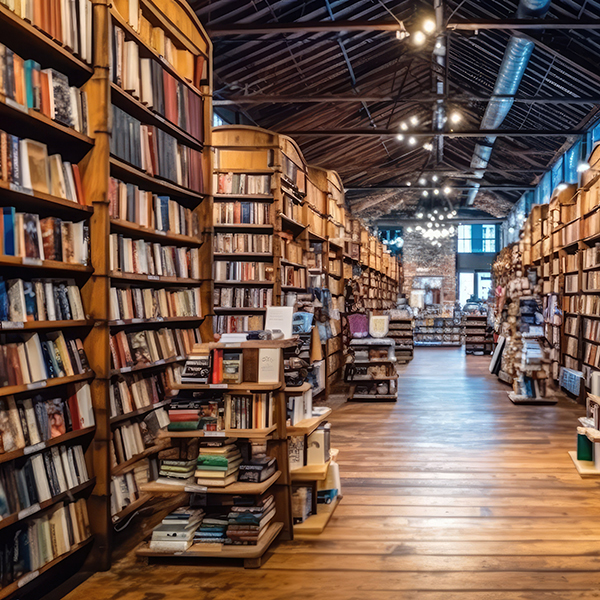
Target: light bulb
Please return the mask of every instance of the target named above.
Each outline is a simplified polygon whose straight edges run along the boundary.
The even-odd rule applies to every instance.
[[[419,184],[421,185],[425,185],[427,182],[427,180],[423,177],[419,179]]]
[[[413,228],[412,227],[408,227],[407,230],[408,232],[412,232],[413,230]]]
[[[438,181],[438,177],[437,175],[433,175],[432,177],[432,181],[436,182]]]
[[[433,226],[432,223],[427,223],[427,227],[430,228],[434,227]]]
[[[401,122],[400,125],[400,129],[404,131],[406,131],[408,128],[407,124],[405,122]]]
[[[436,209],[434,209],[433,212],[433,214],[438,214],[438,210]]]
[[[418,31],[413,34],[413,40],[416,45],[421,45],[425,43],[426,39],[426,36],[422,31]]]
[[[410,123],[413,125],[417,125],[419,121],[417,116],[412,116],[410,119]]]
[[[417,212],[416,217],[420,219],[421,218],[423,217],[423,213],[421,212],[419,213],[418,214]]]
[[[515,230],[514,227],[509,227],[508,232],[512,234],[512,232],[513,234]]]
[[[411,182],[409,180],[407,183],[406,181],[406,186],[409,187],[411,186]]]
[[[402,134],[397,134],[396,138],[397,138],[398,141],[403,141],[404,139],[404,135]]]
[[[450,194],[451,192],[452,191],[450,187],[446,186],[443,191],[444,191],[445,194]]]
[[[423,196],[426,197],[429,195],[427,190],[424,190],[422,193]]]
[[[433,145],[430,143],[427,143],[423,144],[423,149],[427,151],[432,151],[433,149]]]
[[[416,144],[416,138],[412,136],[408,139],[409,146],[410,145],[412,146]]]
[[[450,118],[451,123],[455,124],[459,123],[462,119],[462,115],[459,112],[455,111],[451,113]]]
[[[436,27],[436,23],[431,19],[426,19],[423,24],[423,28],[426,33],[432,33],[435,31]]]
[[[434,191],[434,195],[439,195],[439,189],[435,189]]]
[[[444,216],[443,215],[439,215],[439,220],[443,220],[444,218]]]

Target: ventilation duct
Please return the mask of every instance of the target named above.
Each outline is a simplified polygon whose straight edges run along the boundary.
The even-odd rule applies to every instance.
[[[515,96],[534,48],[534,43],[517,35],[511,37],[507,45],[492,95],[480,125],[480,129],[497,129],[504,120],[514,102],[514,98],[497,96]],[[475,175],[478,179],[482,178],[491,156],[496,136],[488,136],[481,142],[477,143],[474,152],[470,166],[475,170]],[[544,17],[550,6],[551,0],[521,0],[516,13],[516,18],[523,18]],[[478,192],[480,185],[476,182],[468,194],[467,205],[472,205]]]

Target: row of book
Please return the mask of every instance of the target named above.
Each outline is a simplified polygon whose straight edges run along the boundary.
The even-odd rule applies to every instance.
[[[281,281],[283,286],[306,288],[307,285],[306,268],[297,268],[293,266],[284,266],[281,267]]]
[[[121,234],[110,234],[109,247],[109,262],[111,271],[116,272],[142,274],[154,276],[178,277],[188,279],[199,279],[200,275],[199,249],[173,246],[164,246],[160,244],[125,237]]]
[[[202,312],[200,288],[168,290],[164,288],[157,289],[149,288],[114,288],[110,289],[110,320],[124,320],[135,319],[150,320],[183,317],[202,317]]]
[[[273,281],[274,272],[273,265],[269,263],[253,261],[252,262],[240,261],[216,261],[213,263],[214,273],[214,280],[218,282],[237,281],[242,282],[251,281],[255,282],[260,281]]]
[[[214,328],[215,332],[220,334],[225,333],[239,333],[260,330],[264,328],[264,315],[251,315],[247,316],[241,315],[219,315],[214,317]]]
[[[271,204],[263,202],[214,202],[213,210],[214,224],[246,224],[271,225]]]
[[[593,247],[584,249],[583,252],[583,268],[585,269],[594,268],[600,266],[600,244],[595,244]],[[577,256],[575,255],[566,255],[569,256]]]
[[[565,293],[576,293],[579,291],[578,288],[579,276],[576,274],[569,275],[565,275],[564,282],[564,289]]]
[[[600,321],[596,319],[589,319],[583,318],[583,336],[585,339],[600,343]],[[577,333],[573,333],[573,335],[577,335]]]
[[[177,139],[170,135],[160,128],[143,124],[137,119],[113,105],[113,125],[110,148],[112,154],[152,176],[156,176],[174,183],[180,186],[200,193],[204,193],[203,168],[202,153],[184,145],[178,143]]]
[[[0,415],[2,419],[0,426],[0,453],[10,452],[39,444],[64,435],[69,432],[76,431],[93,426],[94,420],[90,389],[88,384],[80,384],[72,387],[66,400],[60,397],[46,398],[39,396],[16,401],[10,396],[6,398],[0,399]]]
[[[582,287],[584,291],[596,292],[600,292],[600,271],[591,271],[583,273]],[[577,289],[572,291],[578,291]],[[565,279],[568,277],[566,275]]]
[[[10,535],[0,540],[0,558],[1,586],[5,587],[15,582],[21,587],[20,583],[26,584],[30,573],[36,576],[41,567],[66,554],[73,548],[87,540],[91,536],[86,502],[83,498],[73,502],[66,502],[47,511],[40,517],[24,522]]]
[[[153,447],[156,443],[156,439],[160,430],[168,426],[169,422],[169,418],[166,412],[163,408],[159,408],[147,414],[140,420],[125,422],[114,428],[112,433],[111,448],[111,452],[113,459],[113,466],[116,466],[133,458],[141,454],[148,448]]]
[[[217,232],[214,237],[214,251],[217,253],[260,253],[273,254],[273,236],[266,234],[232,233],[221,233]]]
[[[294,237],[289,234],[282,232],[278,234],[283,238],[284,242],[281,245],[281,258],[297,264],[303,264],[304,250],[301,244],[294,241]]]
[[[187,550],[191,545],[196,531],[204,519],[205,514],[202,509],[192,509],[189,507],[181,507],[165,517],[160,524],[153,529],[150,544],[150,549],[169,552],[178,552]]]
[[[87,265],[89,261],[89,226],[83,221],[76,223],[62,220],[55,217],[47,217],[40,220],[39,215],[30,213],[17,213],[14,207],[2,207],[2,213],[3,217],[0,221],[0,235],[3,243],[2,248],[4,256],[14,256],[36,261],[49,260],[59,261],[69,264],[78,264]]]
[[[195,55],[184,49],[179,49],[162,28],[152,25],[148,19],[144,17],[138,0],[115,0],[114,5],[119,13],[138,34],[143,43],[166,61],[183,79],[189,81],[197,88],[207,84],[207,62],[205,55]]]
[[[69,2],[58,0],[0,0],[0,3],[6,6],[18,16],[45,32],[53,39],[81,58],[85,63],[92,64],[92,18],[93,10],[91,0],[73,0]]]
[[[69,80],[67,76],[53,69],[41,69],[41,65],[35,60],[25,60],[4,45],[0,43],[0,92],[7,100],[15,102],[18,106],[33,110],[67,127],[73,128],[80,133],[88,135],[88,110],[86,93],[78,88],[69,85]]]
[[[113,368],[121,370],[134,367],[145,366],[165,361],[179,356],[183,357],[190,353],[194,345],[200,342],[199,329],[171,329],[163,328],[158,330],[147,330],[128,332],[121,331],[110,337],[110,345]]]
[[[214,290],[214,306],[226,308],[264,308],[273,305],[273,288],[246,288],[245,287],[216,287]]]
[[[245,195],[269,195],[272,193],[271,182],[271,175],[266,174],[258,175],[228,172],[229,173],[215,173],[213,184],[218,194]]]
[[[583,362],[591,366],[596,368],[600,368],[600,355],[599,348],[598,344],[586,342],[584,342],[583,353]],[[577,356],[576,354],[573,356]]]
[[[86,319],[81,298],[80,290],[73,280],[56,280],[50,279],[27,281],[20,279],[4,280],[0,277],[0,322],[19,323],[70,320],[82,320]]]
[[[128,377],[122,376],[111,383],[109,391],[110,418],[128,414],[134,411],[154,406],[165,399],[169,394],[169,384],[164,371],[156,374],[143,376],[134,374]]]
[[[125,31],[121,28],[115,25],[113,29],[111,52],[111,80],[119,87],[125,90],[149,108],[188,133],[197,140],[203,142],[203,102],[201,96],[169,73],[155,58],[140,57],[140,46],[136,40],[127,41]]]
[[[225,427],[232,429],[263,429],[271,427],[274,423],[274,405],[272,393],[256,393],[248,395],[231,395],[227,394],[224,396],[225,410]]]
[[[133,469],[123,474],[113,476],[111,480],[111,515],[113,520],[117,520],[118,514],[131,504],[141,497],[140,487],[158,476],[158,470],[155,459],[143,459],[135,465]]]
[[[83,374],[89,371],[89,366],[81,339],[66,339],[62,332],[50,332],[40,336],[37,332],[7,336],[0,336],[0,386],[18,386],[41,382],[54,378]]]
[[[578,336],[578,317],[565,317],[565,324],[564,329],[565,333],[574,336]]]
[[[109,214],[111,218],[127,221],[151,230],[167,233],[198,237],[200,233],[198,214],[167,196],[160,196],[148,191],[144,191],[134,184],[126,183],[111,177],[109,181],[108,199],[109,203]]]
[[[581,314],[591,316],[600,316],[600,295],[595,295],[587,294],[577,298],[580,301],[577,303],[581,311]],[[569,311],[571,312],[578,312],[576,307],[575,311]]]
[[[48,501],[57,496],[87,482],[89,478],[82,445],[70,446],[62,445],[56,446],[28,457],[24,462],[12,462],[4,465],[0,471],[0,513],[13,514],[29,508],[39,503]]]
[[[40,142],[28,139],[22,139],[0,130],[0,176],[2,181],[7,183],[16,189],[31,190],[64,199],[84,205],[85,199],[78,165],[63,160],[60,154],[48,155],[48,150],[46,145]]]

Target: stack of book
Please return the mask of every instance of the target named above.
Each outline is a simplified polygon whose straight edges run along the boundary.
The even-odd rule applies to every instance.
[[[59,154],[49,155],[46,144],[28,139],[22,139],[0,130],[0,177],[2,181],[15,187],[21,189],[48,194],[80,204],[85,206],[85,200],[78,165],[64,161]]]
[[[184,278],[199,279],[200,267],[198,248],[190,248],[171,246],[165,246],[155,243],[127,238],[120,234],[111,234],[109,247],[110,251],[110,269],[114,272],[132,273],[141,274]]]
[[[196,531],[193,540],[194,544],[210,543],[211,544],[224,544],[228,542],[227,532],[229,524],[227,514],[211,514],[204,517],[200,526]]]
[[[224,431],[224,405],[221,397],[214,397],[196,398],[188,397],[184,394],[180,394],[176,399],[172,400],[169,409],[169,418],[172,420],[168,431],[204,430],[203,431]]]
[[[175,234],[198,237],[200,232],[198,214],[166,196],[159,196],[148,191],[144,191],[134,184],[122,182],[114,178],[110,178],[108,196],[110,217],[134,223],[148,229]]]
[[[61,261],[65,263],[87,265],[89,261],[89,226],[83,222],[76,223],[64,221],[55,217],[48,217],[41,220],[37,214],[25,213],[17,213],[14,207],[3,207],[2,212],[3,218],[0,225],[2,236],[2,253],[7,256],[14,256],[39,261],[48,260]]]
[[[154,528],[149,546],[151,550],[167,552],[185,551],[191,546],[195,536],[196,531],[203,521],[204,513],[203,509],[192,509],[188,507],[182,507],[177,509],[162,520],[160,525]]]
[[[239,481],[254,483],[260,483],[265,481],[275,473],[277,469],[277,462],[276,458],[267,456],[263,456],[259,457],[254,457],[250,460],[242,462],[239,468]]]
[[[163,289],[131,287],[120,288],[112,287],[110,293],[110,316],[111,320],[145,319],[143,320],[165,319],[177,317],[202,317],[202,312],[200,287],[172,290]],[[2,284],[0,280],[0,295]]]
[[[274,404],[272,394],[268,393],[242,394],[233,395],[227,394],[224,396],[225,406],[225,422],[226,428],[233,429],[263,429],[271,427],[274,422]]]
[[[2,587],[7,586],[25,576],[31,572],[35,572],[48,563],[67,553],[74,547],[88,539],[91,535],[86,502],[83,498],[75,502],[60,504],[47,511],[40,517],[19,524],[18,528],[0,540],[0,555],[2,559]]]
[[[224,487],[237,481],[239,468],[242,461],[242,457],[239,449],[235,443],[234,439],[230,438],[216,441],[201,441],[200,446],[200,453],[197,460],[197,467],[195,473],[197,484],[209,487]]]
[[[168,483],[176,483],[191,482],[195,469],[195,460],[164,459],[160,461],[159,482]],[[172,480],[167,482],[166,480]]]
[[[75,0],[71,2],[61,2],[54,0],[23,0],[16,2],[9,0],[2,0],[2,4],[6,6],[21,18],[26,20],[35,27],[45,32],[53,39],[58,41],[60,45],[77,55],[86,63],[91,64],[92,60],[92,15],[93,9],[91,0]]]
[[[237,545],[256,545],[266,531],[268,523],[274,518],[276,512],[274,496],[269,495],[254,506],[233,506],[228,515],[228,526],[226,535],[230,543]]]
[[[80,339],[71,339],[67,340],[61,332],[52,332],[41,337],[38,333],[21,334],[10,341],[4,336],[0,336],[0,387],[5,386],[26,385],[54,378],[83,374],[89,371],[89,365]]]

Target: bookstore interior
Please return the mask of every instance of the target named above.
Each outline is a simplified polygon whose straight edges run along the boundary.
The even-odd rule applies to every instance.
[[[305,599],[326,593],[332,598],[582,599],[597,597],[600,531],[591,519],[600,509],[600,380],[600,3],[589,0],[514,0],[490,3],[455,0],[288,0],[0,0],[0,600]]]

